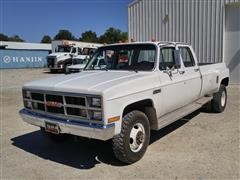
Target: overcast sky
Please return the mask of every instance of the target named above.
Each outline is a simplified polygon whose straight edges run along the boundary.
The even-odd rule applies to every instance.
[[[100,36],[107,28],[112,27],[118,28],[123,31],[127,31],[128,23],[127,16],[128,18],[127,11],[128,4],[133,0],[0,0],[0,18],[1,22],[0,27],[0,32],[10,36],[17,34],[28,42],[40,42],[41,38],[46,34],[52,37],[57,33],[59,29],[68,29],[78,38],[81,34],[83,32],[87,30],[93,30]]]

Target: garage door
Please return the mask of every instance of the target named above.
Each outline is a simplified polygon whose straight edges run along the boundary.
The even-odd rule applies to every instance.
[[[224,59],[230,71],[230,83],[233,84],[240,84],[240,3],[234,3],[236,4],[231,4],[226,6],[225,31],[225,49],[224,53],[225,53]]]

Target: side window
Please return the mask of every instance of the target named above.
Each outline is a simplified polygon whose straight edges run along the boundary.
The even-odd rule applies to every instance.
[[[78,47],[78,55],[81,55],[82,52],[80,51],[82,51],[81,48]]]
[[[191,52],[189,48],[187,47],[179,47],[180,52],[184,66],[186,67],[190,67],[195,66],[195,62]]]
[[[160,53],[161,57],[161,60],[159,65],[159,69],[162,70],[166,70],[167,68],[171,69],[175,64],[174,52],[175,48],[171,47],[164,47],[166,48],[162,48]]]
[[[76,48],[73,48],[72,51],[72,53],[76,53]]]

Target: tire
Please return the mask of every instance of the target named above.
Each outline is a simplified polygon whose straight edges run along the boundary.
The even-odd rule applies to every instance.
[[[225,86],[221,84],[218,92],[213,94],[213,98],[211,102],[212,107],[212,111],[216,113],[220,113],[224,111],[226,106],[227,100],[227,93],[226,88]]]
[[[72,65],[70,64],[65,64],[63,67],[62,71],[64,71],[62,72],[68,74],[69,72],[68,66]]]
[[[55,73],[58,72],[54,69],[50,69],[50,70],[51,73]]]
[[[67,74],[71,73],[70,72],[67,65],[66,67],[65,65],[64,69],[64,73]]]
[[[147,117],[143,112],[139,111],[132,111],[123,117],[121,133],[113,137],[112,142],[113,140],[113,150],[115,155],[117,159],[125,163],[130,164],[135,162],[141,159],[145,153],[149,144],[150,136],[150,128],[149,121]]]

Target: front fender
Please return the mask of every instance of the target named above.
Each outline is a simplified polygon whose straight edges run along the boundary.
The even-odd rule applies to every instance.
[[[119,98],[114,99],[106,101],[104,104],[104,106],[105,118],[106,124],[108,123],[107,120],[112,117],[120,116],[120,120],[116,122],[114,122],[115,124],[115,134],[119,134],[121,130],[122,120],[124,110],[127,106],[140,101],[148,99],[149,101],[150,99],[154,108],[156,103],[153,97],[153,90],[150,90],[139,93],[133,94]]]

